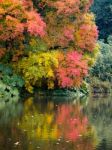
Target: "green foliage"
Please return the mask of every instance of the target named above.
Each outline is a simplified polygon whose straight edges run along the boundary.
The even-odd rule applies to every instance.
[[[80,88],[80,92],[84,94],[82,95],[87,95],[89,92],[89,84],[86,82],[84,80]]]
[[[35,37],[27,37],[27,41],[25,45],[25,51],[27,52],[31,51],[32,52],[45,51],[47,51],[47,46],[45,42],[43,41],[42,40],[42,39]]]
[[[23,78],[18,75],[13,73],[13,72],[12,68],[2,64],[0,64],[0,81],[1,81],[5,84],[9,86],[10,86],[14,87],[19,88],[23,87],[24,83],[24,80],[22,79]]]
[[[10,100],[13,101],[17,101],[19,98],[19,92],[17,88],[12,87],[5,84],[1,81],[0,82],[0,106],[2,101],[2,103],[7,102]]]
[[[12,122],[13,121],[14,121],[21,116],[21,114],[23,107],[21,103],[17,103],[19,102],[14,100],[13,102],[13,99],[10,99],[10,101],[6,103],[5,102],[1,102],[0,105],[0,126],[2,124],[7,125],[7,124]]]
[[[101,48],[101,52],[99,56],[95,65],[94,66],[93,68],[92,66],[91,72],[92,76],[98,77],[99,79],[103,81],[107,81],[112,82],[112,50],[111,37],[109,37],[108,40],[109,40],[108,43],[104,43],[103,41],[99,41],[100,46]]]
[[[111,86],[109,82],[108,81],[104,81],[102,82],[99,78],[95,77],[92,77],[91,80],[91,84],[90,82],[91,86],[91,91],[94,93],[110,93],[111,91]]]
[[[104,39],[107,40],[107,37],[112,34],[112,0],[94,0],[94,3],[91,9],[96,15],[96,23],[98,27],[100,32],[99,33],[99,37],[100,39]]]
[[[9,67],[5,65],[1,64],[0,65],[0,102],[4,101],[6,102],[10,100],[14,101],[12,100],[17,101],[19,98],[19,90],[23,87],[24,83],[24,80],[18,75],[14,74],[12,68]]]

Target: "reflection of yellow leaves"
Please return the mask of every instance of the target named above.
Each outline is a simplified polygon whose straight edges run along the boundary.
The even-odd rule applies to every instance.
[[[25,101],[25,108],[24,115],[22,117],[19,127],[20,128],[23,130],[24,130],[28,131],[26,132],[29,140],[31,140],[33,138],[38,139],[42,139],[53,140],[57,139],[58,135],[58,128],[56,124],[54,122],[54,115],[53,111],[51,114],[51,111],[54,107],[54,106],[52,102],[49,102],[47,106],[49,111],[50,111],[50,113],[47,112],[43,114],[39,112],[38,111],[38,107],[35,107],[34,103],[33,102],[33,98],[31,97],[29,98]]]
[[[28,98],[25,102],[25,105],[30,106],[33,104],[33,97]]]
[[[24,106],[25,104],[25,110],[26,112],[30,110],[28,109],[32,106],[33,102],[33,97],[31,97],[26,100]]]
[[[48,109],[50,110],[54,109],[54,103],[53,102],[49,102],[48,105]]]
[[[47,115],[47,123],[50,124],[52,122],[53,118],[53,116],[51,115]]]
[[[41,128],[39,126],[36,131],[37,135],[37,137],[39,137],[40,139],[41,135]]]
[[[47,127],[45,123],[43,130],[42,131],[42,138],[44,139],[48,139],[48,132],[49,134]]]
[[[58,129],[56,125],[55,124],[50,134],[50,138],[53,139],[57,139],[58,137]]]

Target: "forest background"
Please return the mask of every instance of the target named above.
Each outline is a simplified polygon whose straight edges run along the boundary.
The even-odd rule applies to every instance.
[[[47,1],[41,0],[26,1],[24,0],[18,1],[12,0],[0,0],[0,98],[18,97],[19,93],[23,92],[25,90],[30,93],[33,93],[35,89],[67,89],[75,91],[78,90],[84,93],[88,93],[88,84],[92,92],[110,92],[112,80],[112,19],[112,0],[94,0],[94,3],[90,0],[85,1],[81,0],[75,0],[77,4],[73,5],[74,1],[62,0],[62,2],[58,1],[46,0]],[[95,15],[95,16],[91,13],[92,11]]]

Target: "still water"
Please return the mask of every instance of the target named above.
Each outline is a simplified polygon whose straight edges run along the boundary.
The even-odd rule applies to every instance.
[[[30,97],[24,100],[24,102],[16,102],[18,103],[8,102],[4,107],[0,107],[0,150],[112,150],[112,101],[111,96],[92,96],[88,98],[78,99],[73,99],[72,101],[66,100],[62,97],[56,97],[54,101],[53,97],[42,97],[36,96],[34,97]]]

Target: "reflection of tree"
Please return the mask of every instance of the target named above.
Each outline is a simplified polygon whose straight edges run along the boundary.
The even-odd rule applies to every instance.
[[[18,118],[21,114],[21,112],[23,108],[21,103],[17,103],[13,102],[15,103],[11,102],[11,100],[8,102],[6,102],[3,109],[0,109],[0,125],[5,124],[11,123],[13,121],[18,119]]]
[[[64,133],[60,133],[63,134],[64,138],[71,140],[75,140],[79,138],[79,137],[83,135],[87,132],[88,122],[86,117],[82,115],[78,106],[77,108],[74,104],[74,108],[72,105],[62,105],[62,106],[58,108],[57,124],[58,124],[60,129],[59,130]]]
[[[96,145],[96,138],[94,132],[94,130],[89,123],[87,118],[84,114],[82,110],[83,106],[82,105],[81,106],[79,101],[74,104],[67,103],[60,103],[44,100],[46,101],[33,101],[33,98],[30,98],[24,102],[24,109],[21,110],[23,111],[19,111],[18,106],[20,105],[15,106],[15,108],[13,111],[13,107],[4,111],[0,114],[4,114],[0,120],[0,150],[12,150],[16,149],[21,150],[35,150],[38,148],[41,150],[93,150],[95,145]],[[9,119],[5,119],[5,111],[7,115],[8,113]],[[7,120],[6,122],[3,120]],[[22,107],[19,108],[23,108],[23,105]]]
[[[95,139],[92,128],[90,125],[88,125],[87,117],[83,115],[80,105],[64,104],[60,104],[56,106],[53,102],[48,102],[46,108],[42,107],[46,110],[43,110],[40,103],[34,104],[32,100],[32,98],[29,99],[25,101],[23,117],[20,121],[19,129],[20,127],[21,131],[25,131],[28,138],[28,140],[33,142],[33,145],[28,149],[34,149],[39,145],[41,150],[60,150],[64,148],[66,150],[70,149],[73,150],[93,150],[95,143]]]
[[[16,127],[15,127],[14,123],[13,123],[9,125],[4,127],[2,125],[2,129],[0,126],[0,150],[28,150],[28,144],[29,144],[27,140],[26,141],[27,137],[25,136],[23,136],[21,130]],[[18,145],[14,144],[17,143],[18,143]]]
[[[53,122],[54,118],[54,113],[52,112],[51,114],[50,110],[52,107],[52,105],[48,104],[47,107],[49,107],[49,112],[44,113],[44,114],[40,112],[39,111],[39,106],[36,107],[33,103],[32,98],[28,99],[25,103],[24,108],[24,114],[20,123],[20,128],[22,128],[22,129],[27,131],[27,134],[29,138],[34,138],[41,139],[39,138],[46,139],[57,139],[58,137],[58,132],[57,125]]]
[[[94,99],[92,97],[88,104],[86,108],[85,106],[85,111],[88,117],[90,122],[95,128],[96,129],[99,140],[98,150],[103,150],[104,146],[105,148],[106,149],[111,150],[112,148],[112,143],[111,145],[112,137],[112,100],[111,96],[107,97],[103,97],[105,96],[101,97],[98,97]]]
[[[22,112],[22,110],[23,108],[21,103],[6,103],[4,109],[2,110],[0,110],[0,150],[14,150],[16,145],[14,143],[18,142],[18,141],[20,142],[21,140],[21,145],[18,145],[18,150],[23,150],[23,144],[25,140],[25,136],[22,136],[22,132],[17,126],[19,118],[20,119]],[[28,146],[27,140],[25,143],[27,143],[26,145],[26,149],[27,149],[27,144]]]

